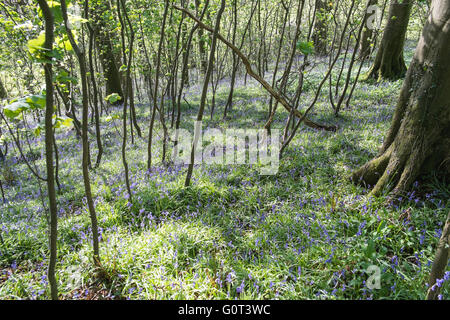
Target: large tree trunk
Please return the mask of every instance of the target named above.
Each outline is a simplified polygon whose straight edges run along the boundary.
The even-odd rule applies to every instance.
[[[316,0],[315,3],[316,8],[315,11],[315,18],[313,39],[315,51],[318,55],[323,55],[327,53],[327,19],[326,17],[332,7],[324,0]]]
[[[433,1],[431,12],[423,31],[404,83],[390,129],[378,156],[353,174],[354,181],[361,181],[374,187],[372,194],[379,194],[389,184],[393,183],[393,196],[399,195],[409,187],[418,177],[432,171],[436,171],[440,174],[448,176],[450,171],[450,67],[446,60],[450,55],[450,0]]]
[[[378,80],[383,79],[398,79],[404,77],[407,69],[403,55],[403,49],[411,11],[414,0],[393,0],[390,5],[388,21],[374,62],[366,78],[374,78]]]
[[[95,30],[97,47],[99,51],[99,56],[106,84],[106,96],[116,92],[122,99],[124,95],[122,89],[120,76],[115,57],[114,55],[109,33],[102,15],[106,12],[112,12],[108,1],[101,4],[92,5],[92,17],[93,25]]]

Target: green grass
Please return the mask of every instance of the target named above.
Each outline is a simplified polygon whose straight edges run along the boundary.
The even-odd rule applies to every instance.
[[[421,299],[425,297],[430,266],[443,222],[450,208],[448,184],[435,177],[425,182],[417,183],[400,205],[386,205],[386,197],[367,198],[368,190],[349,181],[350,173],[375,155],[388,129],[401,85],[399,81],[394,83],[359,83],[350,107],[343,110],[339,118],[333,117],[325,89],[311,116],[316,120],[340,125],[337,133],[316,131],[305,127],[301,128],[283,157],[278,174],[274,176],[260,176],[257,166],[199,166],[195,168],[191,187],[184,188],[186,167],[164,167],[161,163],[161,131],[158,126],[153,152],[156,165],[150,174],[146,172],[146,136],[128,144],[127,153],[134,200],[132,206],[127,200],[120,154],[120,119],[107,122],[104,114],[102,130],[105,152],[101,167],[90,171],[101,235],[100,247],[102,271],[93,267],[90,222],[83,196],[80,141],[75,140],[73,132],[58,132],[62,189],[58,195],[59,221],[57,276],[61,298],[68,299],[373,299]],[[22,162],[9,157],[4,165],[12,171],[13,181],[5,186],[8,202],[0,207],[0,233],[3,240],[0,244],[0,299],[49,299],[49,292],[46,274],[47,256],[47,222],[37,181]],[[249,80],[247,85],[236,88],[235,104],[226,122],[221,117],[228,93],[226,85],[219,88],[216,98],[217,110],[214,119],[204,121],[204,125],[219,128],[262,128],[267,117],[268,95],[253,81]],[[193,109],[184,103],[182,127],[192,130],[194,116],[199,103],[199,93],[194,91],[185,96]],[[381,288],[370,290],[365,284],[369,276],[366,270],[372,264],[381,269]],[[150,107],[145,102],[138,107],[138,122],[146,135]],[[279,108],[273,128],[282,129],[287,113]],[[37,139],[34,151],[43,154],[43,137]],[[449,299],[449,286],[447,281],[442,290],[443,299]],[[34,163],[44,172],[44,159],[40,158]],[[310,90],[302,100],[306,106],[314,90]],[[94,161],[97,150],[92,136],[91,151]],[[312,74],[312,83],[317,82],[321,74]],[[45,202],[45,184],[41,184],[42,196]],[[115,108],[111,113],[120,115],[121,109]],[[407,57],[413,49],[410,44]]]

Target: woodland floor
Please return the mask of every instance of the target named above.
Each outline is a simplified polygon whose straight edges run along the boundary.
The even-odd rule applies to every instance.
[[[385,196],[367,198],[368,190],[353,184],[349,179],[350,173],[375,155],[389,127],[402,81],[379,83],[359,83],[349,110],[344,108],[339,118],[334,118],[325,90],[311,117],[323,123],[339,124],[337,133],[312,130],[303,125],[287,150],[276,176],[261,176],[256,166],[200,166],[195,168],[191,187],[183,188],[186,167],[165,167],[158,163],[149,175],[146,170],[149,103],[138,100],[138,120],[145,136],[128,143],[127,158],[130,167],[134,204],[128,202],[121,159],[121,106],[111,108],[111,113],[102,117],[102,131],[105,152],[100,168],[90,171],[101,235],[100,249],[103,271],[97,277],[92,262],[90,220],[83,198],[84,192],[81,169],[81,141],[77,141],[72,130],[58,132],[61,190],[58,196],[59,220],[59,239],[57,273],[61,298],[66,299],[419,299],[425,298],[427,281],[435,247],[450,206],[450,187],[436,177],[430,177],[424,182],[418,182],[400,205],[385,205]],[[0,299],[45,299],[50,297],[46,276],[47,258],[47,220],[42,205],[38,183],[21,159],[8,156],[2,173],[10,179],[5,189],[8,202],[0,206]],[[240,78],[234,99],[235,103],[227,121],[222,121],[222,111],[228,95],[228,81],[223,81],[217,94],[216,117],[211,121],[205,116],[204,127],[263,128],[267,116],[268,94],[249,78],[247,84]],[[184,103],[182,127],[192,129],[200,98],[200,86],[191,87],[186,97],[192,109]],[[371,290],[366,287],[367,269],[371,264],[381,267],[381,288]],[[44,167],[43,136],[34,140],[32,157],[43,173]],[[304,101],[306,106],[322,74],[318,73],[307,79]],[[287,113],[279,108],[274,127],[282,129]],[[161,139],[158,135],[154,150],[154,160],[160,161]],[[444,300],[450,297],[450,287],[447,281],[442,290]],[[410,62],[415,43],[408,43],[406,58]],[[93,162],[97,153],[95,139],[92,135],[91,151]]]

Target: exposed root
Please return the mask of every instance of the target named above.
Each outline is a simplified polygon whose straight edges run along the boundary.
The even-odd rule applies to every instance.
[[[352,174],[352,179],[354,182],[368,186],[374,186],[379,181],[385,170],[389,162],[391,154],[391,148],[380,156],[370,161],[363,166],[358,170]]]

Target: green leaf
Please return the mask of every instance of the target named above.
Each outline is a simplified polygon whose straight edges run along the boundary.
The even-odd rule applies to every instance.
[[[35,128],[33,132],[36,137],[38,137],[44,129],[44,125],[40,124],[38,124],[36,128]]]
[[[65,117],[61,119],[61,126],[67,128],[71,128],[73,123],[73,119],[72,119],[68,117]]]
[[[63,38],[56,38],[56,42],[59,48],[64,49],[69,52],[73,51],[73,48],[66,34]]]
[[[370,239],[367,244],[367,246],[365,252],[366,257],[371,258],[373,254],[374,254],[376,250],[375,249],[375,244],[373,240],[371,239]]]
[[[31,109],[44,109],[46,105],[46,96],[41,94],[39,95],[35,95],[29,96],[25,98],[25,101],[30,105]]]
[[[297,49],[305,55],[313,54],[314,52],[314,45],[312,41],[306,42],[299,41],[297,44]]]
[[[29,40],[27,44],[28,48],[28,49],[33,56],[35,56],[39,54],[41,54],[42,50],[45,50],[44,46],[43,48],[45,41],[45,33],[42,32],[38,37],[39,38]]]
[[[68,83],[70,82],[77,85],[78,81],[76,78],[72,77],[70,77],[68,73],[66,71],[62,70],[56,75],[56,81],[60,84]]]
[[[128,68],[127,65],[126,66],[125,64],[121,66],[119,70],[119,72],[127,71]]]
[[[116,114],[116,115],[109,116],[105,118],[106,123],[107,122],[110,122],[114,120],[122,118],[120,116]]]
[[[111,104],[112,104],[122,99],[117,93],[113,93],[111,94],[106,97],[105,96],[105,100]]]
[[[12,100],[10,104],[3,107],[3,111],[6,116],[10,119],[14,119],[19,117],[23,112],[30,110],[40,109],[44,109],[46,105],[46,98],[45,94],[40,94],[36,95],[27,96],[19,99]]]
[[[82,16],[77,16],[69,14],[68,17],[70,23],[75,29],[80,28],[82,23],[87,23],[88,21],[88,20],[81,17]]]
[[[6,116],[10,119],[14,119],[18,117],[22,112],[27,110],[30,109],[30,106],[26,101],[22,100],[18,100],[8,105],[3,107],[3,111],[5,115]]]
[[[70,128],[72,127],[73,119],[72,119],[68,117],[58,116],[54,115],[53,118],[53,128]]]
[[[27,46],[30,54],[32,58],[35,62],[44,63],[53,63],[53,61],[49,60],[48,57],[56,58],[54,59],[58,60],[62,60],[62,54],[56,49],[50,51],[44,47],[45,41],[45,33],[41,32],[39,36],[35,39],[32,39],[27,42]]]

